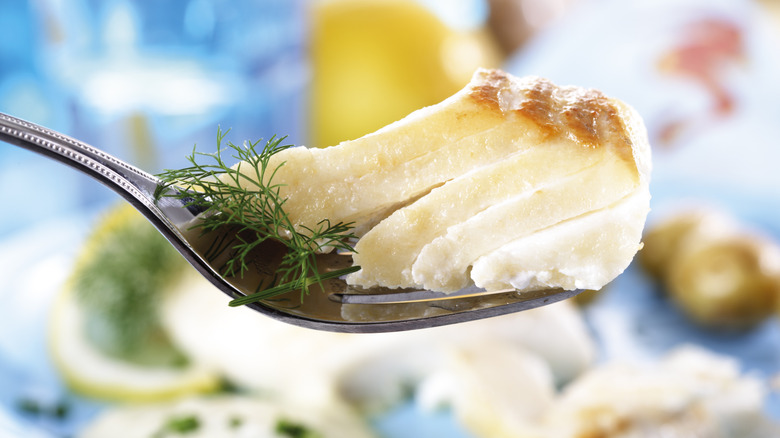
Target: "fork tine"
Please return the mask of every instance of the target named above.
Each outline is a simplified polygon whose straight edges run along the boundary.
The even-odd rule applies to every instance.
[[[390,331],[409,330],[466,322],[528,310],[557,302],[578,295],[582,290],[565,291],[558,289],[550,289],[529,292],[507,291],[465,295],[449,295],[444,299],[436,293],[434,300],[425,300],[394,302],[389,294],[331,294],[330,300],[338,301],[342,309],[342,316],[353,326],[350,331],[366,333]],[[423,297],[412,292],[406,297]]]
[[[336,293],[329,295],[332,300],[345,304],[370,304],[393,303],[402,303],[426,301],[449,300],[470,297],[483,296],[504,293],[515,293],[515,289],[509,289],[489,292],[475,287],[471,287],[452,293],[448,293],[424,290],[403,290],[385,289],[365,291],[359,291],[352,293]],[[351,288],[347,290],[356,290]]]

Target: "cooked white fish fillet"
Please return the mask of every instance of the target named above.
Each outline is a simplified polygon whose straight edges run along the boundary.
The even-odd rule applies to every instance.
[[[549,365],[532,352],[517,348],[495,340],[484,340],[477,344],[465,343],[452,348],[449,356],[450,361],[441,369],[443,393],[443,404],[451,406],[454,416],[463,427],[475,437],[494,438],[520,437],[525,438],[543,438],[545,432],[540,423],[545,414],[552,407],[556,397],[556,389]],[[431,385],[426,381],[417,388],[418,398],[424,399]]]
[[[571,438],[601,437],[606,438],[650,438],[669,437],[752,438],[780,436],[780,426],[763,411],[769,388],[756,375],[741,372],[737,360],[693,346],[678,347],[659,360],[644,360],[640,362],[612,359],[597,365],[557,391],[545,374],[544,364],[540,364],[527,352],[512,350],[490,341],[484,341],[468,350],[461,346],[454,356],[456,362],[442,371],[451,373],[447,388],[456,418],[476,437]]]
[[[772,421],[763,410],[768,388],[757,376],[741,373],[737,361],[693,346],[683,346],[674,350],[662,360],[656,363],[611,362],[592,369],[566,388],[547,413],[542,423],[549,429],[544,436],[567,438],[576,437],[647,438],[663,436],[676,437],[753,438],[779,436],[780,426]]]
[[[297,225],[311,228],[324,219],[334,222],[353,222],[359,237],[353,262],[362,269],[348,277],[348,282],[358,286],[415,287],[451,293],[475,282],[490,289],[539,287],[599,288],[625,269],[640,246],[640,238],[649,203],[650,149],[641,119],[631,108],[594,90],[558,86],[538,77],[518,78],[497,70],[478,70],[465,88],[443,102],[420,110],[372,134],[325,149],[292,148],[275,155],[272,164],[283,164],[275,177],[286,200],[285,210]],[[533,246],[548,263],[541,267],[524,266],[525,259],[512,259],[503,255],[526,249],[525,240],[544,232],[548,239],[537,238]],[[603,210],[611,221],[603,225],[587,217]],[[565,222],[580,232],[545,232]],[[574,246],[581,257],[571,257],[565,249]],[[584,274],[587,280],[572,277],[572,273]],[[470,274],[480,264],[478,278]],[[583,260],[584,266],[574,266],[576,260]],[[625,200],[632,208],[620,208]]]
[[[578,289],[598,289],[619,275],[628,265],[637,251],[637,244],[641,238],[642,229],[635,224],[644,222],[650,195],[644,191],[637,191],[605,208],[583,214],[503,245],[498,249],[477,259],[473,264],[471,276],[477,285],[486,289],[497,289],[509,286],[522,290],[561,287],[569,290]]]

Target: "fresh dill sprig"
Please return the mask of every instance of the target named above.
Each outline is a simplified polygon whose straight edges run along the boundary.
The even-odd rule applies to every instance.
[[[229,258],[219,269],[220,274],[231,277],[242,277],[250,268],[248,261],[252,253],[270,240],[283,244],[286,251],[276,272],[276,280],[267,287],[259,284],[256,292],[230,302],[231,306],[244,305],[291,291],[300,290],[302,299],[312,285],[356,271],[360,267],[352,267],[324,274],[318,274],[316,255],[326,249],[333,250],[354,251],[349,242],[357,238],[351,233],[352,223],[333,223],[326,218],[313,227],[295,224],[284,209],[286,198],[280,195],[281,185],[273,181],[277,172],[285,163],[272,167],[270,161],[274,155],[291,147],[282,143],[284,138],[271,137],[260,150],[261,139],[238,146],[228,141],[223,148],[228,131],[217,130],[217,151],[213,153],[198,152],[195,148],[188,158],[191,166],[180,169],[167,170],[158,176],[160,182],[153,196],[158,200],[162,197],[176,197],[188,206],[202,212],[193,227],[199,228],[203,235],[216,231],[232,230],[225,239],[215,240],[205,257],[211,261],[228,250]],[[232,152],[231,158],[240,162],[238,166],[231,167],[222,156],[227,151]]]

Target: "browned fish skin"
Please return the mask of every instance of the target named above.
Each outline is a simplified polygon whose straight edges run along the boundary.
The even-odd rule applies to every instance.
[[[512,112],[534,123],[538,128],[542,137],[547,138],[563,136],[584,146],[594,148],[608,144],[614,145],[625,151],[625,159],[632,160],[632,144],[628,133],[618,110],[613,101],[597,90],[574,87],[558,87],[547,79],[536,77],[514,77],[500,70],[481,70],[476,73],[471,85],[469,94],[473,99],[491,110],[506,116]]]

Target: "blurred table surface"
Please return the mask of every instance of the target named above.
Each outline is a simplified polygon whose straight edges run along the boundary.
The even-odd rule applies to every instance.
[[[776,144],[780,134],[780,1],[651,1],[581,0],[570,13],[530,40],[527,46],[506,60],[503,67],[512,73],[546,75],[555,81],[599,88],[636,106],[644,116],[654,142],[654,202],[651,220],[683,201],[693,199],[716,203],[780,240],[780,150]],[[63,71],[56,82],[42,70],[58,68],[54,60],[72,55],[63,45],[90,14],[76,15],[79,20],[69,21],[58,1],[11,2],[0,7],[0,36],[14,33],[12,42],[0,37],[0,110],[62,130],[154,171],[177,163],[196,143],[211,146],[219,122],[234,126],[236,139],[287,131],[296,143],[305,138],[305,118],[297,116],[305,105],[306,57],[299,2],[270,2],[267,10],[246,6],[288,38],[265,38],[263,48],[234,41],[239,50],[252,51],[251,61],[237,66],[203,40],[194,46],[202,64],[164,54],[134,73],[133,81],[164,80],[171,72],[187,72],[184,93],[195,93],[202,99],[180,103],[208,108],[202,113],[182,111],[182,106],[154,105],[156,95],[126,95],[138,108],[118,113],[95,102],[116,84],[117,72],[128,66],[122,62],[103,64],[100,76],[92,76],[94,89],[77,85],[84,71]],[[26,418],[18,416],[18,399],[25,394],[72,398],[47,360],[45,341],[47,311],[92,220],[118,199],[103,187],[55,163],[44,161],[21,149],[0,144],[0,268],[2,308],[0,312],[0,430],[25,426]],[[720,336],[696,328],[663,300],[641,271],[633,267],[610,288],[611,292],[585,312],[606,359],[632,356],[652,358],[683,342],[692,342],[741,359],[745,370],[757,370],[767,377],[780,372],[780,322],[775,318],[744,336]],[[739,104],[726,117],[697,121],[668,144],[662,144],[664,128],[710,110],[712,103],[706,87],[692,86],[682,77],[669,76],[655,68],[660,55],[676,47],[689,23],[714,17],[738,26],[742,53],[725,61],[725,85]],[[91,417],[101,404],[80,399],[71,419],[75,425]],[[120,32],[126,24],[119,9],[110,24],[118,31],[105,36],[121,45],[134,34]],[[767,407],[772,416],[780,420],[780,395],[772,393]],[[191,38],[204,38],[193,29],[215,25],[207,21],[188,23]],[[421,420],[407,411],[398,413],[405,428]],[[239,38],[228,28],[214,28],[225,33],[215,42]],[[15,18],[24,16],[43,28],[27,28]],[[249,94],[265,96],[267,100],[249,102],[240,98]],[[33,59],[22,56],[29,50],[43,51],[45,56]],[[447,420],[436,419],[445,433],[455,433]],[[48,429],[63,433],[70,426],[51,423]],[[241,18],[216,15],[210,16],[242,23]],[[25,428],[26,437],[38,433]]]

